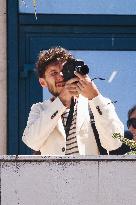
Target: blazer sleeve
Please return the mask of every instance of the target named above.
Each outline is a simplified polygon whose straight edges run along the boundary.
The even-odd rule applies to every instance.
[[[119,139],[115,139],[112,137],[113,133],[120,133],[123,137],[124,133],[124,126],[123,124],[118,117],[113,104],[110,100],[106,98],[101,95],[98,95],[98,96],[91,100],[89,100],[89,105],[93,113],[97,130],[99,134],[100,141],[102,146],[108,151],[114,150],[118,148],[122,145],[121,141]]]
[[[25,144],[32,149],[38,151],[45,141],[46,141],[50,134],[54,129],[57,124],[59,119],[66,108],[59,99],[60,98],[56,98],[54,101],[47,104],[45,103],[40,103],[34,104],[31,108],[28,119],[26,128],[25,128],[22,139]]]

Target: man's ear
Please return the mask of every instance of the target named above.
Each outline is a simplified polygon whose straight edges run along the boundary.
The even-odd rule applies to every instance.
[[[44,78],[39,78],[39,82],[40,84],[43,88],[47,87],[47,84]]]

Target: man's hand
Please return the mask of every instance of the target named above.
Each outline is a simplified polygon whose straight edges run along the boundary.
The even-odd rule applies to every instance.
[[[75,74],[78,78],[78,83],[76,84],[77,86],[77,90],[79,94],[83,94],[82,95],[90,100],[91,100],[95,97],[98,96],[99,92],[99,91],[94,83],[93,83],[88,75],[82,75],[77,72],[75,72]]]
[[[60,93],[59,96],[58,96],[62,103],[68,108],[70,107],[71,101],[72,96],[76,98],[78,98],[79,94],[78,90],[77,89],[77,82],[80,80],[78,79],[80,78],[76,77],[74,78],[73,78],[67,81],[64,87]]]

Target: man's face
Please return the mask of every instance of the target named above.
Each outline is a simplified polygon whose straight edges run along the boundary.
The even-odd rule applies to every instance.
[[[56,62],[58,63],[54,63],[47,66],[45,73],[45,77],[39,79],[39,81],[42,87],[48,87],[49,92],[54,96],[57,97],[59,95],[65,84],[63,76],[62,77],[61,72],[63,68],[63,65],[64,64]]]
[[[135,128],[131,125],[130,124],[129,130],[133,135],[134,140],[136,141],[136,128]],[[130,119],[132,118],[135,118],[136,120],[136,110],[131,114]]]

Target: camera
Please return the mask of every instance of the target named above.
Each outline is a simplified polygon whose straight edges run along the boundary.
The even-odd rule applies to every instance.
[[[71,59],[67,61],[63,66],[62,72],[64,80],[65,81],[67,81],[75,77],[76,77],[74,73],[74,71],[75,71],[81,74],[82,75],[88,74],[89,73],[89,69],[87,65],[85,65],[83,61],[78,59]]]

